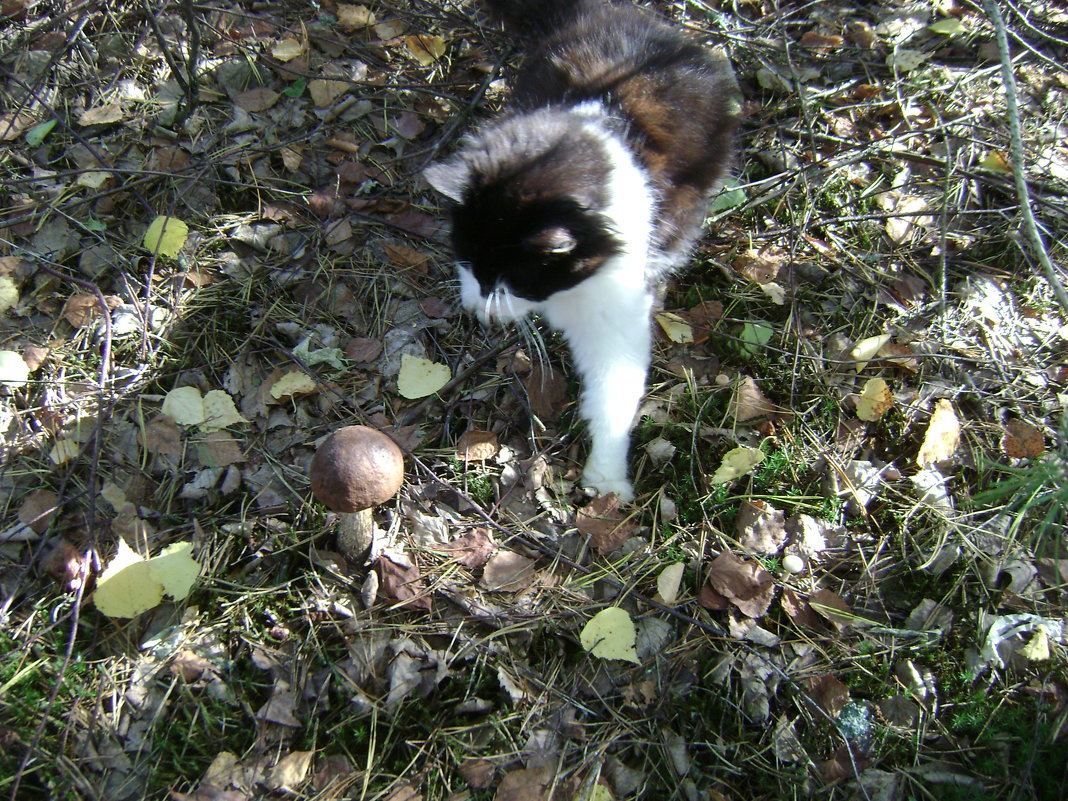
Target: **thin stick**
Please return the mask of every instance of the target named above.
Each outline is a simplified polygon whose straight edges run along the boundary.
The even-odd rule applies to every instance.
[[[995,0],[983,0],[983,4],[994,27],[1003,76],[1009,124],[1011,165],[1025,233],[1034,255],[1039,262],[1063,310],[1068,313],[1068,294],[1052,263],[1032,211],[1030,198],[1024,171],[1024,159],[1018,102],[1006,27],[1000,8]]]

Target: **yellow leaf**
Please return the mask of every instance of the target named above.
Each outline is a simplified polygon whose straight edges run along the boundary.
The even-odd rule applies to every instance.
[[[852,358],[858,361],[855,366],[856,371],[860,372],[866,367],[869,360],[875,357],[878,352],[892,337],[888,334],[884,334],[863,339],[856,342],[851,352]]]
[[[934,33],[945,35],[952,35],[964,32],[965,27],[961,20],[955,17],[949,17],[938,21],[928,26],[928,30]]]
[[[19,299],[19,292],[18,287],[14,280],[9,276],[5,275],[0,275],[0,314],[4,313],[17,304]]]
[[[373,26],[377,22],[374,13],[364,5],[338,4],[336,11],[339,26],[348,31]]]
[[[1001,151],[991,150],[986,153],[978,165],[990,171],[1004,174],[1008,174],[1012,172],[1012,168],[1008,158],[1007,154]]]
[[[225,428],[238,423],[249,422],[237,410],[231,396],[223,390],[210,390],[203,396],[203,407],[204,419],[200,426],[202,430],[209,431]]]
[[[657,322],[671,341],[680,344],[694,343],[693,331],[690,324],[680,316],[671,312],[659,312],[654,316]]]
[[[580,633],[580,643],[585,650],[592,655],[604,659],[620,660],[639,663],[636,648],[636,630],[632,620],[626,611],[618,607],[609,607],[598,613],[587,622]]]
[[[176,257],[185,243],[188,236],[188,225],[179,219],[162,215],[156,217],[145,232],[143,240],[144,247],[151,252],[170,258]]]
[[[270,393],[275,400],[280,400],[300,395],[310,394],[316,392],[318,388],[317,383],[303,372],[298,370],[294,370],[285,374],[272,385]]]
[[[711,483],[716,484],[727,483],[747,474],[764,460],[764,454],[758,449],[744,446],[740,446],[725,454],[720,465],[711,479]]]
[[[415,399],[429,396],[434,394],[447,384],[451,378],[451,370],[447,365],[434,362],[407,354],[403,354],[398,379],[398,391],[401,396],[408,399]]]
[[[11,386],[27,383],[30,373],[29,366],[21,355],[15,351],[4,350],[0,352],[0,384]]]
[[[288,37],[273,44],[271,48],[271,55],[280,62],[286,63],[298,57],[303,54],[304,48],[303,44],[293,37]]]
[[[267,782],[269,787],[277,791],[283,791],[294,792],[305,779],[311,765],[315,751],[295,751],[285,756],[271,769]]]
[[[405,42],[412,57],[422,66],[429,66],[439,59],[446,52],[446,44],[442,37],[435,35],[418,34],[405,36]]]
[[[81,447],[79,443],[73,439],[63,438],[56,441],[49,454],[50,459],[57,465],[62,465],[74,459],[79,455]]]
[[[1022,657],[1033,662],[1044,661],[1049,660],[1051,655],[1049,645],[1049,638],[1044,628],[1040,626],[1036,629],[1030,641],[1021,647],[1017,652]]]
[[[665,604],[670,605],[676,601],[679,589],[684,572],[685,566],[683,562],[676,562],[664,568],[657,577],[657,592]]]
[[[152,570],[147,561],[134,551],[120,537],[116,555],[105,571],[99,576],[93,602],[101,612],[110,617],[132,618],[157,606],[163,598],[163,586],[153,575]]]
[[[316,108],[323,108],[329,106],[350,88],[350,82],[342,80],[316,79],[309,82],[308,91]]]
[[[947,459],[956,451],[960,436],[960,424],[952,405],[949,400],[942,399],[937,402],[928,427],[924,440],[917,457],[918,464],[922,467]]]
[[[198,388],[191,386],[177,387],[166,394],[161,407],[161,413],[172,420],[175,424],[189,426],[202,424],[205,419],[205,411],[203,399]]]
[[[153,579],[161,585],[164,593],[178,601],[187,597],[200,571],[200,564],[191,557],[192,542],[179,542],[166,547],[161,553],[147,561]]]
[[[881,378],[874,378],[867,381],[862,392],[856,402],[856,414],[859,419],[869,422],[877,420],[893,406],[893,395],[886,381]]]

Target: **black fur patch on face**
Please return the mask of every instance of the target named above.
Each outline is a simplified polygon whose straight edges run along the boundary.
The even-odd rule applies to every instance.
[[[454,211],[452,237],[457,256],[469,263],[484,296],[503,285],[516,296],[533,301],[543,301],[555,293],[575,286],[595,272],[607,259],[619,252],[620,244],[601,215],[584,209],[573,199],[563,196],[519,200],[512,195],[506,183],[498,182],[472,191]]]

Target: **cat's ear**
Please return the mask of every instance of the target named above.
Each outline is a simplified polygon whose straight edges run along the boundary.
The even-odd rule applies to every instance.
[[[548,254],[558,255],[570,253],[577,247],[578,242],[574,235],[565,226],[551,226],[525,239],[524,243],[529,249]]]
[[[471,170],[468,164],[462,159],[454,159],[434,164],[424,170],[423,176],[432,187],[442,194],[458,202],[462,202],[464,192],[471,182]]]

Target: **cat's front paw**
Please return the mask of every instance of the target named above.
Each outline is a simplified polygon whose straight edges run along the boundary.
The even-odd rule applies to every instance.
[[[619,479],[609,479],[587,470],[582,475],[582,486],[594,489],[600,495],[606,495],[614,492],[621,502],[630,502],[634,500],[635,494],[631,482],[625,478]]]

